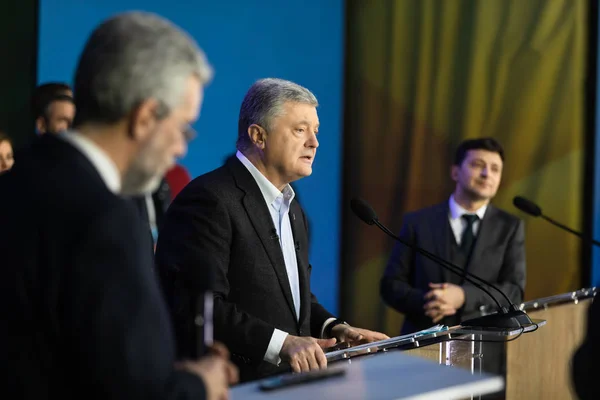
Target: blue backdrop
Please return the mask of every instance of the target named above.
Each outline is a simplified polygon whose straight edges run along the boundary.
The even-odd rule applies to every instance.
[[[266,77],[277,77],[292,80],[312,90],[319,100],[320,134],[320,145],[315,162],[312,176],[298,181],[295,187],[308,216],[311,228],[312,290],[324,305],[335,314],[338,309],[338,283],[340,222],[342,89],[343,83],[343,0],[311,0],[288,2],[274,0],[177,2],[160,0],[86,0],[41,0],[40,5],[39,56],[38,79],[40,83],[52,80],[71,82],[77,59],[87,37],[96,24],[115,13],[134,9],[155,12],[174,21],[197,39],[215,70],[215,78],[205,92],[205,100],[200,119],[195,126],[200,136],[190,144],[188,155],[181,161],[194,177],[220,166],[226,156],[234,152],[239,106],[247,89],[255,80]]]
[[[596,134],[595,149],[595,157],[594,161],[595,165],[594,178],[593,229],[593,238],[596,239],[600,238],[600,64],[598,62],[596,94],[596,123],[595,130]],[[593,248],[591,279],[590,286],[600,286],[600,249],[594,245]],[[600,40],[598,40],[598,52],[600,52]],[[598,34],[600,39],[600,24],[598,28],[599,29]]]

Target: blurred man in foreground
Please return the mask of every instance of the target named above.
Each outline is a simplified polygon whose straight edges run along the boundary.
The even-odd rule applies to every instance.
[[[0,197],[0,252],[3,266],[0,293],[0,355],[0,373],[3,390],[12,398],[27,399],[74,398],[97,399],[221,399],[227,397],[228,383],[236,381],[236,373],[222,347],[215,349],[221,354],[175,364],[174,344],[169,317],[153,272],[147,232],[131,203],[120,196],[142,194],[153,190],[164,174],[185,151],[188,126],[198,117],[204,86],[212,74],[203,53],[186,34],[164,19],[145,13],[124,13],[108,20],[95,29],[85,46],[77,67],[75,85],[78,111],[73,130],[59,135],[43,135],[25,152],[11,173],[0,176],[0,192],[12,194]]]
[[[308,259],[308,229],[305,215],[289,183],[312,174],[312,166],[319,143],[317,137],[319,126],[316,98],[309,90],[292,82],[276,79],[265,79],[257,82],[249,89],[241,105],[236,153],[222,167],[195,179],[181,191],[168,210],[157,244],[157,264],[175,321],[179,351],[184,356],[190,353],[190,310],[197,293],[191,292],[189,283],[200,269],[214,269],[217,274],[214,300],[215,338],[224,342],[231,350],[243,381],[283,372],[290,366],[296,372],[325,368],[328,364],[323,349],[334,345],[337,340],[355,344],[388,338],[380,333],[352,327],[328,312],[310,291],[311,266]]]

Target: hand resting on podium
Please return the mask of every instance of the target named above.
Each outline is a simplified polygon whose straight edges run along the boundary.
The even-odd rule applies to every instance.
[[[390,338],[385,334],[365,329],[357,328],[345,324],[335,325],[331,332],[333,337],[329,339],[318,339],[311,337],[301,337],[290,335],[286,338],[280,353],[281,359],[289,363],[293,372],[305,372],[313,370],[323,369],[327,367],[327,359],[325,355],[325,350],[330,350],[334,345],[344,343],[343,346],[350,347],[383,340]]]
[[[351,347],[358,345],[388,339],[390,337],[382,333],[365,329],[353,327],[349,325],[341,324],[335,326],[332,330],[332,336],[337,339],[337,342],[347,342],[350,348]]]
[[[374,343],[389,339],[389,336],[382,333],[359,328],[352,327],[348,325],[337,325],[332,330],[332,334],[336,337],[337,341],[335,346],[325,349],[326,353],[343,349],[347,349],[369,343]],[[367,354],[373,351],[377,351],[377,346],[372,347],[374,348],[368,347],[355,353],[355,355]]]
[[[333,346],[336,342],[335,338],[325,339],[319,339],[311,337],[302,337],[291,335],[287,335],[280,352],[280,356],[282,360],[290,364],[293,372],[307,372],[307,371],[323,369],[327,367],[327,361],[323,349]]]

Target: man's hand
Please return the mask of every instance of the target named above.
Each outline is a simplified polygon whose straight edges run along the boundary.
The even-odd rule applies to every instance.
[[[323,369],[327,367],[327,361],[323,349],[333,346],[336,342],[334,338],[330,339],[318,339],[310,337],[301,337],[288,335],[283,344],[280,354],[281,359],[289,363],[294,372],[307,372],[307,371]]]
[[[215,355],[211,355],[202,358],[197,361],[187,361],[176,363],[176,368],[195,374],[203,380],[207,394],[207,399],[212,400],[227,400],[229,396],[228,386],[229,388],[230,370],[229,362],[220,356]],[[237,382],[237,369],[233,366],[235,373],[235,378]]]
[[[425,300],[436,300],[440,302],[448,305],[457,310],[461,308],[465,301],[465,293],[463,288],[457,285],[449,283],[444,283],[438,284],[430,283],[429,286],[431,290],[425,295]]]
[[[200,377],[204,382],[209,400],[224,400],[228,399],[228,387],[238,382],[238,370],[236,366],[229,361],[229,352],[225,346],[221,343],[215,342],[209,350],[209,355],[197,361],[189,361],[179,362],[175,364],[176,368],[192,373]]]
[[[446,316],[454,315],[458,309],[462,307],[465,301],[465,294],[463,288],[457,285],[449,283],[444,283],[438,284],[430,283],[429,286],[431,290],[425,295],[426,304],[424,306],[425,314],[432,319],[435,324]]]
[[[230,355],[228,350],[226,346],[219,342],[214,342],[212,346],[209,349],[209,353],[221,358],[226,361],[226,366],[227,378],[230,385],[232,385],[238,382],[239,376],[237,367],[230,361]]]
[[[427,303],[424,307],[425,311],[425,315],[431,318],[434,323],[441,321],[444,317],[456,314],[456,309],[455,309],[447,304],[439,301],[434,300]]]
[[[382,340],[389,339],[389,337],[382,333],[365,329],[357,328],[343,324],[335,325],[331,332],[333,337],[334,337],[340,342],[347,342],[351,346]]]

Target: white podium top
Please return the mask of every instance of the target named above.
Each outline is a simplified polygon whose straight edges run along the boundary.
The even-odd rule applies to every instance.
[[[259,381],[235,386],[231,391],[231,400],[274,399],[296,399],[301,400],[332,399],[417,399],[421,400],[438,399],[461,399],[472,395],[493,393],[504,389],[503,378],[485,374],[472,375],[469,371],[457,368],[440,365],[432,361],[409,355],[399,351],[374,354],[333,364],[330,368],[346,368],[345,375],[267,392],[259,390]]]

